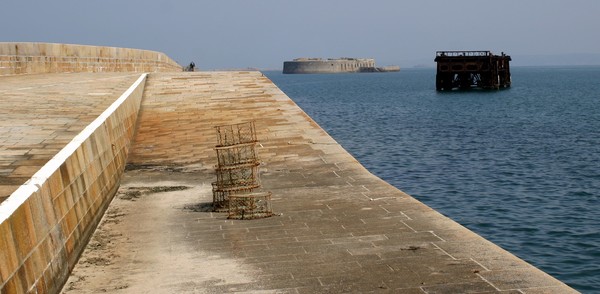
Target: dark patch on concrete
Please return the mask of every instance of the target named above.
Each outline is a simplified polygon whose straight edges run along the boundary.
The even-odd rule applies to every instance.
[[[119,209],[109,209],[105,214],[104,224],[105,223],[118,223],[120,222],[120,218],[126,215],[125,213],[121,213]]]
[[[198,203],[194,204],[191,204],[185,205],[183,209],[185,210],[189,210],[195,212],[213,212],[213,204],[211,203]]]
[[[401,250],[406,250],[415,251],[423,248],[420,247],[418,246],[410,246],[406,248],[401,248]]]
[[[149,190],[147,191],[150,193],[158,193],[162,192],[179,191],[188,189],[191,187],[185,186],[158,186],[156,187],[148,187]]]
[[[142,196],[142,192],[137,190],[132,190],[134,191],[127,191],[123,192],[119,191],[119,199],[127,200],[131,200],[134,201],[138,198]]]
[[[77,289],[76,286],[77,283],[82,282],[86,280],[86,277],[84,276],[73,276],[72,281],[65,287],[64,291],[66,292],[71,291]]]
[[[125,166],[125,171],[134,171],[138,170],[153,171],[174,172],[186,172],[187,170],[188,169],[184,166],[166,166],[162,165],[140,164],[132,164],[130,163]]]
[[[100,266],[110,265],[111,263],[109,260],[103,257],[92,257],[94,258],[89,258],[83,261],[81,261],[85,264],[91,264],[97,266],[99,265]]]
[[[119,189],[117,197],[120,199],[125,200],[135,201],[144,195],[155,193],[178,191],[189,189],[191,187],[185,186],[145,186],[143,187],[126,187]]]

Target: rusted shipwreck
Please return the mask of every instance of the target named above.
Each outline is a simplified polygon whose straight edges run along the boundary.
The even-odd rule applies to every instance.
[[[489,51],[437,51],[435,61],[437,62],[436,89],[439,91],[445,90],[478,88],[485,89],[496,89],[507,88],[511,86],[511,78],[509,62],[511,61],[511,57],[503,52],[499,55],[495,55]]]

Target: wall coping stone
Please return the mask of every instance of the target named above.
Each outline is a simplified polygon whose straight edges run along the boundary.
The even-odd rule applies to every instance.
[[[58,72],[159,72],[166,71],[170,72],[183,70],[183,67],[162,52],[142,49],[87,45],[54,43],[36,42],[0,42],[0,75],[5,75]]]
[[[91,123],[87,126],[37,172],[26,182],[22,185],[5,200],[0,205],[0,224],[5,221],[27,200],[29,196],[41,189],[41,185],[45,183],[50,176],[78,149],[83,142],[91,136],[98,127],[102,126],[107,119],[131,94],[147,77],[147,73],[144,73],[113,103]]]

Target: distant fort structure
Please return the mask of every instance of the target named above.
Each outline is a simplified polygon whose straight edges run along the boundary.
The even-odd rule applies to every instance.
[[[283,72],[285,74],[303,74],[326,73],[346,73],[369,72],[395,72],[400,70],[400,66],[375,67],[375,60],[371,58],[352,58],[345,57],[341,58],[331,58],[327,59],[317,58],[297,58],[292,61],[284,61]]]

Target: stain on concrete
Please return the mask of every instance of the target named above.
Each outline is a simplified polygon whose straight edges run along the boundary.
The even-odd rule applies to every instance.
[[[213,206],[212,202],[203,202],[205,203],[200,203],[186,204],[183,208],[184,210],[188,210],[194,212],[212,212],[213,210]]]
[[[135,201],[139,198],[145,195],[153,193],[158,193],[174,191],[179,191],[191,188],[187,186],[149,186],[147,187],[127,187],[119,189],[117,198],[118,197],[119,199]]]

